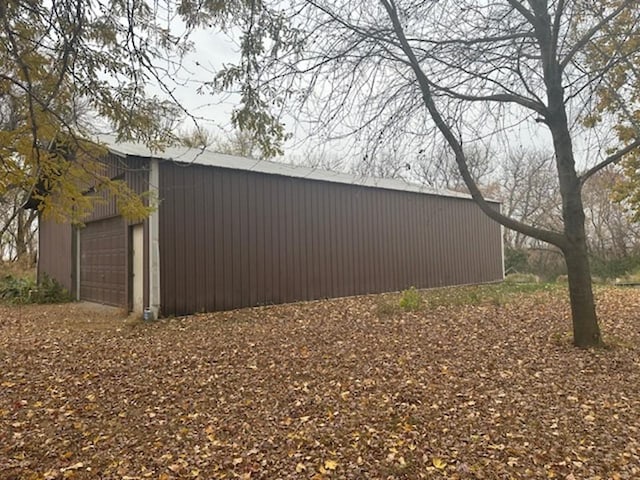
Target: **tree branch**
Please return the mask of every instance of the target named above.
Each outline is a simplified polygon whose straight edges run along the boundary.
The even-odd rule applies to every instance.
[[[508,3],[524,17],[531,25],[536,26],[537,20],[535,16],[519,2],[516,0],[508,0]]]
[[[530,38],[536,38],[530,33],[515,33],[508,35],[500,35],[489,37],[470,38],[470,39],[463,38],[436,40],[413,38],[408,38],[409,42],[425,43],[427,44],[439,46],[448,45],[461,45],[468,46],[488,43],[491,44],[498,42],[507,41]]]
[[[622,159],[625,155],[631,152],[640,146],[640,139],[638,139],[617,152],[611,155],[601,162],[588,170],[579,177],[582,186],[588,179],[601,170],[607,166],[616,163]]]
[[[445,87],[440,86],[430,81],[431,85],[440,90],[446,93],[450,96],[457,99],[468,101],[492,101],[502,103],[515,103],[529,109],[533,110],[543,116],[546,114],[546,108],[544,104],[536,102],[536,101],[519,95],[504,93],[491,95],[477,96],[462,94]]]
[[[474,201],[487,216],[506,227],[562,248],[567,244],[566,238],[560,233],[531,226],[506,216],[495,210],[485,199],[471,175],[468,166],[466,156],[460,143],[456,138],[450,127],[443,118],[433,100],[429,79],[421,68],[417,58],[406,38],[393,0],[379,0],[386,10],[393,25],[394,31],[399,40],[403,50],[407,57],[415,74],[422,93],[425,105],[438,129],[443,135],[455,154],[456,162],[465,183]]]
[[[552,39],[554,45],[558,45],[559,34],[561,26],[562,13],[563,13],[565,5],[565,0],[559,0],[554,17],[552,29]]]

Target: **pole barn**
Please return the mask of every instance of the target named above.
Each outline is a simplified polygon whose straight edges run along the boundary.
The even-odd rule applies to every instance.
[[[82,228],[40,220],[38,275],[47,274],[66,286],[79,299],[122,307],[137,312],[149,307],[156,315],[176,315],[271,304],[401,290],[413,286],[420,288],[493,282],[503,280],[502,228],[483,214],[467,194],[432,190],[398,180],[368,178],[221,154],[199,149],[171,148],[157,155],[139,144],[106,142],[110,153],[105,158],[111,178],[122,178],[138,193],[149,191],[158,201],[158,208],[143,222],[133,223],[120,216],[113,200],[97,206]],[[497,211],[501,204],[491,203]]]

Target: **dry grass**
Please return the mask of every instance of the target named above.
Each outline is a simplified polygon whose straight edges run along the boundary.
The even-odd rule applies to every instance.
[[[0,278],[9,275],[18,278],[26,278],[31,280],[35,280],[36,275],[36,271],[35,267],[27,262],[4,262],[0,261]]]

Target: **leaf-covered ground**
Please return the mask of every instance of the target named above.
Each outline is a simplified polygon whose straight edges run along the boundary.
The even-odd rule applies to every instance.
[[[599,313],[610,349],[583,351],[570,346],[568,310],[564,292],[556,289],[525,293],[500,293],[488,288],[431,292],[420,311],[405,312],[397,307],[399,296],[373,296],[252,309],[166,320],[151,324],[125,322],[106,312],[81,305],[18,307],[0,306],[0,479],[124,478],[356,479],[483,478],[640,479],[640,290],[611,288],[598,290]]]

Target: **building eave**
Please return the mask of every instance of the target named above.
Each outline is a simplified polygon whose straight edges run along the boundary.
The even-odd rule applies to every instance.
[[[152,151],[145,145],[141,143],[125,142],[116,142],[114,137],[100,137],[99,142],[106,146],[111,153],[124,157],[131,156],[174,162],[184,165],[199,165],[253,172],[319,181],[425,194],[435,196],[473,200],[469,194],[448,190],[431,188],[399,179],[390,179],[336,172],[303,166],[218,153],[207,149],[174,146],[161,151]],[[499,204],[499,200],[486,198],[488,202]]]

